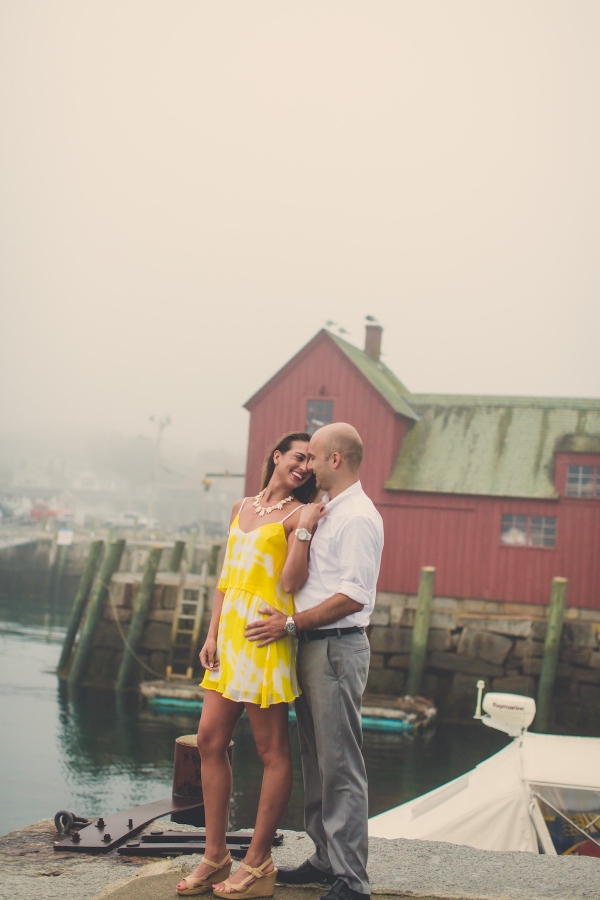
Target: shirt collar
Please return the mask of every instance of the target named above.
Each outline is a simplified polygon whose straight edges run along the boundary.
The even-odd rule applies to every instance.
[[[323,498],[323,500],[327,505],[328,510],[332,509],[345,499],[362,491],[362,486],[360,480],[343,491],[333,499],[329,499],[329,495],[326,493]]]

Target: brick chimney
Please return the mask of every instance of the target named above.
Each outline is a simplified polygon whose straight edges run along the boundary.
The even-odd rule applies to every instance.
[[[382,334],[383,328],[378,324],[366,324],[365,347],[365,352],[373,361],[378,362],[380,358]]]

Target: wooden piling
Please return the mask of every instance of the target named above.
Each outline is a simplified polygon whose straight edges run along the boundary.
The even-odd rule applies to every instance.
[[[189,533],[187,549],[187,568],[189,574],[193,573],[195,559],[197,532],[194,530]]]
[[[62,545],[57,548],[57,554],[54,567],[55,570],[52,588],[52,596],[58,598],[60,594],[66,566],[69,549],[69,545]]]
[[[425,666],[433,591],[435,576],[435,567],[425,566],[421,570],[416,612],[412,636],[408,679],[406,693],[410,696],[417,696],[420,691],[423,671]]]
[[[53,520],[52,525],[54,528],[50,545],[48,557],[48,565],[44,580],[43,594],[50,602],[53,598],[54,589],[56,578],[56,564],[58,548],[57,543],[58,533],[58,529],[54,527],[57,524]],[[44,532],[47,526],[44,526]]]
[[[83,624],[80,638],[69,674],[68,680],[70,687],[78,684],[88,663],[92,648],[94,635],[101,618],[110,587],[111,578],[118,568],[125,548],[125,539],[120,539],[107,546],[99,576],[93,589],[88,607],[87,615]]]
[[[76,636],[89,596],[104,543],[101,539],[91,542],[88,552],[83,572],[80,579],[76,595],[73,604],[58,666],[58,674],[63,676],[67,668]]]
[[[550,712],[559,655],[565,607],[568,580],[563,577],[555,577],[552,581],[552,585],[541,671],[539,681],[536,707],[535,730],[542,733],[547,732],[550,720]]]
[[[149,553],[140,587],[136,599],[132,617],[127,634],[127,643],[123,651],[123,655],[117,676],[115,687],[118,691],[127,687],[146,621],[152,598],[153,589],[160,562],[162,551],[162,547],[152,547]]]
[[[208,560],[208,574],[212,576],[217,575],[217,566],[219,554],[222,545],[214,543],[211,548]]]
[[[185,548],[185,542],[181,540],[177,540],[175,543],[170,556],[168,567],[168,571],[172,573],[179,571]]]

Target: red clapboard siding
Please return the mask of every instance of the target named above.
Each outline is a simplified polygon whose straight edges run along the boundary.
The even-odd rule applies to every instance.
[[[544,604],[548,602],[552,577],[559,575],[569,578],[568,605],[583,608],[600,608],[600,502],[560,498],[557,502],[401,492],[379,507],[385,524],[386,554],[379,581],[379,590],[412,593],[417,591],[420,566],[435,565],[437,569],[435,593],[439,596]],[[499,543],[503,513],[557,516],[557,539],[555,548],[507,546]]]

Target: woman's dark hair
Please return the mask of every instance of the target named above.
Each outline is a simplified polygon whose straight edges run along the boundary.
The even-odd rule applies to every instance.
[[[285,434],[271,446],[266,456],[262,467],[260,489],[263,490],[268,484],[275,470],[274,453],[278,451],[283,454],[287,453],[291,448],[293,443],[297,441],[309,443],[311,436],[305,432],[290,432]],[[302,485],[292,491],[293,496],[301,502],[306,503],[312,502],[316,496],[317,490],[314,475],[311,474],[310,478]]]

